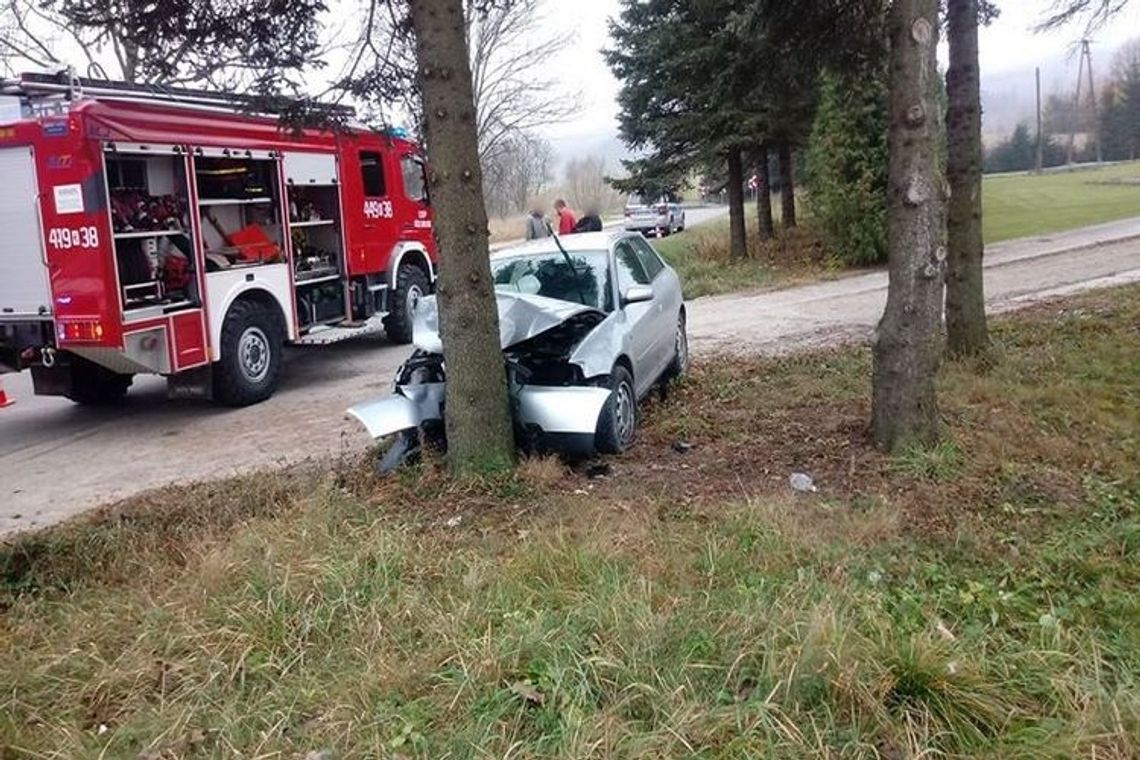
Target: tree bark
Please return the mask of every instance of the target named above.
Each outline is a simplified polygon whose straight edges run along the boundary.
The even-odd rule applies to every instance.
[[[727,153],[728,175],[728,195],[730,226],[730,254],[733,259],[744,259],[747,255],[745,219],[744,211],[743,168],[741,149],[732,147]]]
[[[782,224],[784,228],[792,228],[797,227],[795,201],[794,159],[791,144],[785,141],[780,143],[778,150],[780,179],[781,183],[781,202]]]
[[[978,0],[948,0],[947,11],[950,63],[946,78],[948,99],[947,130],[948,159],[947,170],[950,193],[948,212],[948,250],[946,284],[946,318],[948,349],[953,355],[974,355],[986,352],[989,347],[983,283],[982,176],[981,108],[978,51]]]
[[[771,240],[774,236],[774,225],[771,198],[771,182],[769,162],[769,148],[765,145],[758,150],[756,173],[757,179],[757,200],[758,232],[760,240]]]
[[[888,188],[889,285],[886,309],[876,331],[873,348],[873,393],[872,432],[879,443],[893,450],[911,443],[929,443],[939,436],[939,419],[935,393],[935,380],[940,361],[941,325],[945,260],[945,185],[937,155],[941,116],[936,97],[938,0],[894,0],[889,17],[891,67]]]
[[[503,357],[499,337],[498,317],[489,264],[488,232],[477,143],[472,87],[465,36],[463,0],[411,0],[411,15],[416,38],[417,74],[421,90],[426,140],[431,164],[430,182],[434,207],[434,234],[442,255],[438,288],[441,338],[447,374],[445,419],[449,469],[455,474],[473,474],[507,468],[513,464],[515,451]]]

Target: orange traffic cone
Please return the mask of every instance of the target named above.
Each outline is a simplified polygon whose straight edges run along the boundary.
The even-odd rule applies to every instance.
[[[1,384],[0,385],[0,409],[11,405],[16,402],[8,397]]]

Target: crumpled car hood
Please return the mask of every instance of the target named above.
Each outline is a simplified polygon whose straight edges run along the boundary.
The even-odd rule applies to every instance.
[[[504,349],[527,340],[547,331],[580,314],[592,312],[605,316],[600,310],[580,304],[523,293],[496,291],[496,299],[499,316],[500,344]],[[417,348],[432,353],[442,353],[442,345],[439,332],[439,316],[438,305],[435,295],[423,299],[417,304],[413,324],[413,343]]]

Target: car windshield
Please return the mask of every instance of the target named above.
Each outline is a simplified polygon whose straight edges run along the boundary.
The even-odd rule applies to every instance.
[[[526,293],[581,304],[606,311],[612,310],[612,293],[606,251],[577,251],[569,254],[573,270],[562,253],[555,251],[493,260],[491,264],[494,283],[497,290]]]

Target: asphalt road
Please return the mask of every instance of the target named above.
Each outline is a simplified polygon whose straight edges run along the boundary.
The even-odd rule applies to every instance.
[[[243,409],[222,409],[205,402],[166,400],[164,382],[157,378],[139,378],[122,408],[107,410],[80,408],[64,400],[32,396],[28,374],[4,376],[4,385],[17,404],[0,411],[0,534],[47,525],[102,503],[168,483],[213,478],[281,464],[357,451],[368,443],[360,427],[343,415],[348,405],[388,390],[395,370],[408,351],[377,338],[361,338],[330,346],[290,349],[282,389],[266,403]],[[723,351],[774,353],[805,346],[868,337],[885,304],[886,274],[878,272],[788,289],[697,299],[689,304],[691,344],[697,357]],[[1027,301],[1099,286],[1140,280],[1140,218],[1078,231],[996,245],[987,253],[986,287],[994,310],[1013,308]],[[690,211],[690,225],[703,217]]]

